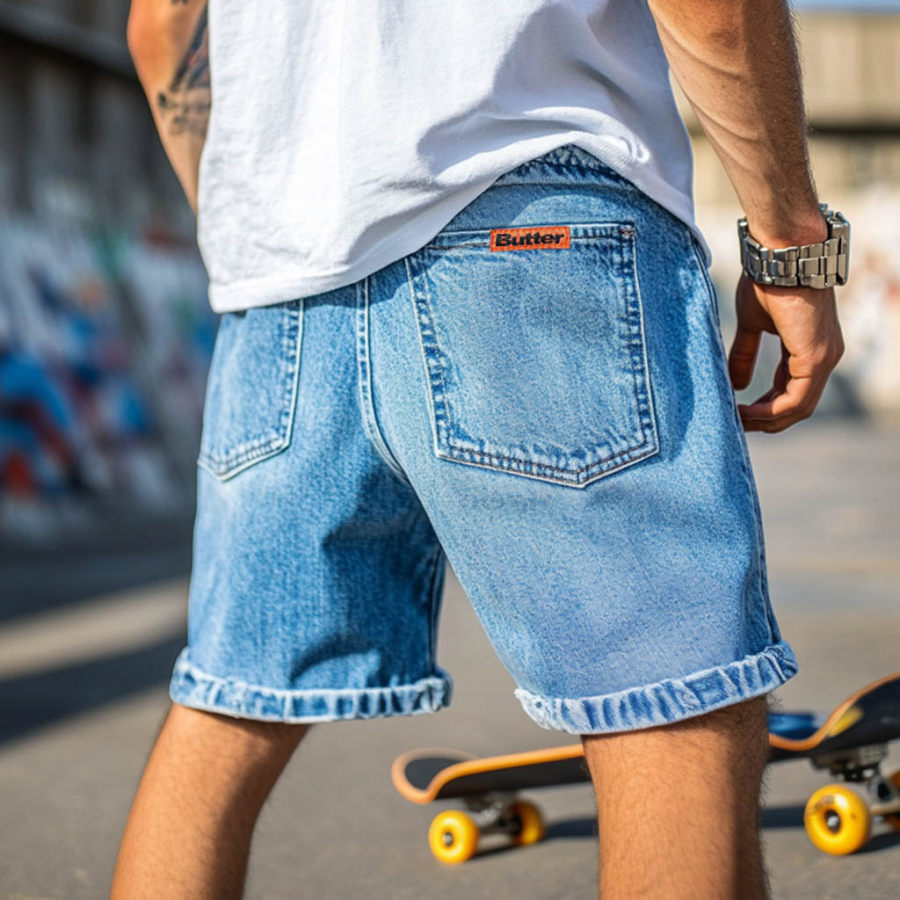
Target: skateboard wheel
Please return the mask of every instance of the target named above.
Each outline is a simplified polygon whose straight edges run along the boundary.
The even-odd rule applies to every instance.
[[[471,858],[476,851],[479,835],[478,827],[471,817],[462,811],[451,810],[437,815],[431,824],[428,837],[431,850],[437,859],[447,864],[459,864]]]
[[[543,839],[545,835],[545,828],[542,815],[538,807],[528,801],[518,801],[513,804],[510,811],[515,827],[512,836],[513,844],[519,846],[534,844]]]
[[[871,831],[871,816],[868,806],[855,792],[841,785],[832,784],[821,788],[812,795],[806,805],[804,816],[804,823],[808,835],[815,846],[829,855],[846,855],[856,852],[868,842]]]

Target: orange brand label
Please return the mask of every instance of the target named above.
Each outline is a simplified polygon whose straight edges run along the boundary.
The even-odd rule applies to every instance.
[[[526,227],[491,230],[490,251],[528,250],[539,249],[566,249],[570,247],[569,226],[550,226],[548,227]]]

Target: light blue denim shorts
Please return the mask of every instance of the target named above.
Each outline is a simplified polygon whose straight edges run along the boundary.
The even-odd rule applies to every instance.
[[[714,294],[700,248],[687,226],[588,153],[569,143],[502,175],[421,249],[351,285],[311,297],[222,317],[209,378],[201,449],[187,645],[175,664],[170,697],[186,706],[257,720],[313,722],[435,712],[451,700],[451,676],[438,665],[437,634],[445,561],[449,559],[497,654],[513,676],[524,711],[541,726],[576,733],[612,732],[666,724],[769,692],[796,673],[796,660],[780,633],[769,602],[760,514],[748,453],[729,380]]]

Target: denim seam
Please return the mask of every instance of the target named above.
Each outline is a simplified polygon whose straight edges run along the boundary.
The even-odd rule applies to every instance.
[[[639,289],[635,233],[633,228],[628,235],[621,230],[619,251],[622,265],[630,267],[633,279],[624,279],[624,286],[629,336],[627,342],[631,359],[631,369],[633,388],[636,406],[638,411],[642,443],[658,450],[658,435],[656,431],[650,388],[649,368],[646,350],[646,337],[643,325],[643,305]],[[627,246],[628,250],[627,255],[622,249]]]
[[[230,451],[220,454],[209,452],[199,454],[197,464],[220,480],[228,480],[254,464],[287,448],[290,444],[297,402],[303,330],[303,318],[304,300],[285,305],[283,316],[281,374],[283,385],[283,403],[277,432],[238,445]]]
[[[619,451],[602,462],[592,463],[588,466],[583,466],[579,469],[565,469],[560,466],[556,466],[531,460],[520,459],[514,456],[503,456],[498,453],[489,453],[483,450],[474,450],[463,444],[448,438],[448,445],[462,454],[474,457],[480,457],[487,460],[493,459],[502,462],[514,463],[524,469],[534,470],[547,469],[552,472],[565,472],[571,475],[583,475],[588,472],[603,471],[616,466],[622,460],[630,460],[637,451],[644,451],[638,455],[639,460],[651,454],[646,450],[642,444]],[[443,454],[447,459],[456,459],[457,457],[450,457]],[[477,458],[466,462],[477,462]],[[510,469],[516,470],[510,465]]]
[[[631,236],[632,246],[632,262],[634,278],[634,288],[636,295],[636,313],[640,332],[638,342],[642,365],[641,370],[644,374],[644,383],[643,387],[647,419],[646,427],[649,431],[649,442],[653,450],[648,455],[652,456],[660,452],[660,443],[653,391],[653,382],[647,346],[643,299],[640,284],[636,239],[633,232]]]
[[[611,168],[603,164],[594,166],[585,163],[579,160],[566,161],[566,162],[555,160],[544,160],[537,158],[538,159],[522,164],[522,167],[533,168],[539,168],[543,166],[558,169],[567,170],[573,168],[585,173],[592,172],[603,172],[627,184],[627,180]],[[514,168],[511,172],[516,172]]]
[[[600,462],[596,462],[577,469],[565,468],[544,463],[496,454],[472,448],[453,439],[447,438],[447,445],[463,454],[487,460],[493,460],[512,463],[533,471],[546,470],[571,474],[576,476],[595,471],[606,470],[617,465],[619,461],[631,459],[633,454],[639,451],[645,451],[640,457],[647,455],[643,444],[627,448]]]
[[[659,450],[652,449],[637,455],[620,455],[609,461],[605,469],[593,472],[581,482],[542,474],[538,472],[529,471],[522,467],[502,467],[473,459],[464,458],[463,454],[451,455],[441,452],[437,454],[441,459],[466,465],[485,469],[495,473],[508,474],[513,474],[518,477],[530,478],[559,486],[577,489],[583,489],[606,475],[614,474],[655,455]],[[486,456],[479,452],[478,456]],[[542,464],[541,468],[548,468]],[[561,470],[567,472],[571,470]]]
[[[436,671],[437,632],[440,598],[438,588],[441,582],[440,573],[440,568],[444,551],[439,543],[435,549],[431,570],[431,575],[428,592],[430,605],[429,610],[429,670]]]
[[[571,189],[614,189],[636,194],[640,190],[631,182],[624,179],[606,177],[602,180],[593,180],[576,181],[569,178],[557,178],[554,173],[540,173],[536,172],[531,174],[527,173],[516,174],[506,173],[500,176],[498,180],[492,183],[488,189],[492,191],[506,187],[538,186],[565,187]],[[566,174],[568,166],[554,164],[551,168],[557,169],[562,174]],[[580,174],[588,174],[592,172],[606,174],[601,170],[582,169]]]
[[[621,340],[630,357],[635,408],[638,415],[640,443],[617,450],[610,444],[608,456],[576,469],[487,451],[462,442],[450,433],[449,425],[453,420],[444,374],[444,366],[439,362],[443,352],[437,342],[435,320],[427,277],[424,272],[417,273],[422,285],[421,291],[417,288],[416,278],[408,257],[406,263],[427,378],[431,388],[429,392],[436,454],[439,458],[527,476],[566,486],[582,488],[606,474],[610,474],[658,453],[658,437],[655,426],[652,399],[649,393],[649,376],[642,308],[639,298],[635,298],[631,280],[625,278],[624,297],[629,332]],[[605,231],[583,236],[580,240],[616,239],[616,262],[626,263],[622,249],[627,239],[632,250],[628,262],[637,284],[637,267],[634,249],[634,232],[632,223],[582,223]],[[512,464],[500,467],[490,465],[490,460]],[[564,473],[569,478],[553,478],[552,472]],[[635,349],[640,351],[640,366],[636,366]],[[598,453],[597,447],[588,449],[594,455]],[[441,447],[442,442],[449,448],[449,452]]]
[[[771,640],[780,640],[781,635],[776,622],[765,578],[765,556],[762,517],[756,489],[751,474],[751,462],[735,397],[730,387],[730,377],[724,364],[727,354],[724,344],[717,310],[712,314],[716,325],[713,330],[720,351],[718,365],[720,372],[729,388],[730,402],[733,422],[738,430],[738,440],[741,456],[741,471],[753,506],[756,527],[757,575],[757,586],[762,598]],[[717,303],[717,295],[697,241],[692,234],[691,241],[694,258],[698,265],[707,288],[707,297],[711,312]]]
[[[429,352],[425,345],[425,338],[423,326],[428,326],[429,322],[423,322],[420,301],[414,275],[409,256],[404,258],[414,315],[417,323],[416,329],[425,372],[426,381],[430,388],[425,391],[426,399],[431,415],[429,416],[433,440],[433,452],[440,457],[440,437],[439,430],[441,426],[438,420],[438,410],[435,402],[436,398],[435,379],[433,368],[429,361]],[[443,372],[439,370],[441,381],[443,387]],[[442,405],[441,416],[447,415]]]
[[[222,477],[230,472],[233,467],[239,467],[246,462],[251,462],[283,448],[286,444],[286,440],[280,433],[274,433],[239,445],[233,451],[223,456],[206,453],[197,461],[199,465],[213,474]]]
[[[780,640],[781,636],[772,607],[765,576],[766,568],[762,516],[756,488],[751,474],[752,466],[736,399],[730,387],[730,379],[725,363],[727,355],[722,336],[717,308],[717,294],[697,240],[691,235],[691,241],[695,260],[699,266],[707,287],[709,304],[715,309],[714,316],[717,326],[714,330],[720,353],[720,373],[728,386],[731,400],[732,418],[738,432],[738,441],[741,453],[741,467],[746,486],[751,498],[756,522],[756,538],[758,571],[757,576],[758,589],[763,600],[771,640]]]
[[[502,178],[512,174],[526,171],[527,169],[545,167],[560,169],[564,171],[573,168],[585,173],[594,172],[601,172],[626,185],[632,184],[623,176],[611,167],[599,160],[594,164],[580,158],[570,151],[566,151],[569,159],[565,161],[553,159],[546,159],[544,155],[525,162],[498,177]],[[554,150],[548,151],[546,155],[553,154],[562,148],[555,148]]]
[[[397,460],[389,450],[383,437],[376,417],[372,392],[369,333],[369,278],[367,277],[356,283],[357,305],[357,356],[358,396],[363,429],[375,452],[398,480],[405,484],[409,484],[408,480]]]

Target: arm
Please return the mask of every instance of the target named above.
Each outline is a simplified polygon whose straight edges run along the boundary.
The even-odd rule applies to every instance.
[[[800,72],[790,13],[785,0],[648,0],[670,65],[735,188],[753,236],[766,246],[779,247],[817,242],[827,235],[809,165]],[[763,330],[781,336],[782,359],[769,392],[740,410],[745,430],[779,431],[811,414],[844,348],[832,290],[761,286],[742,275],[737,291],[737,331],[728,360],[733,387],[742,389],[750,382]]]
[[[141,83],[147,96],[164,148],[192,207],[196,213],[198,169],[208,121],[211,99],[208,60],[206,0],[132,0],[127,31],[128,45]]]

